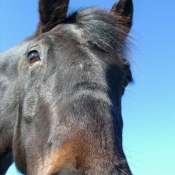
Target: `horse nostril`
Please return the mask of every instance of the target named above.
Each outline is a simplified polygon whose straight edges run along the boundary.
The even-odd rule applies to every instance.
[[[52,147],[53,143],[51,141],[49,142],[48,143],[48,147]]]
[[[80,163],[77,162],[76,166],[75,167],[78,171],[80,168]]]

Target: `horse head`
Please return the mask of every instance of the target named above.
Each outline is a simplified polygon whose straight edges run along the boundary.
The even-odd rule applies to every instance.
[[[124,154],[122,144],[122,132],[123,124],[121,112],[121,99],[126,86],[132,81],[132,77],[130,69],[130,64],[127,58],[127,37],[132,25],[133,5],[131,0],[120,0],[114,4],[110,12],[96,8],[87,8],[79,10],[70,15],[67,15],[69,0],[39,0],[39,6],[40,20],[36,31],[33,35],[11,50],[2,55],[4,60],[1,64],[0,70],[3,74],[0,86],[1,94],[6,103],[2,101],[0,104],[4,111],[1,114],[1,128],[4,127],[2,139],[3,144],[0,148],[0,154],[4,153],[11,153],[12,148],[14,160],[17,167],[22,173],[30,175],[51,175],[55,174],[64,175],[115,175],[132,175]],[[14,54],[14,61],[11,65],[12,69],[4,70],[2,64],[9,63],[12,58]],[[14,98],[8,99],[10,95]],[[4,108],[10,105],[9,109]]]

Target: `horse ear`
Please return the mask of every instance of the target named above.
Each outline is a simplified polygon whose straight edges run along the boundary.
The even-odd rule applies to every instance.
[[[114,4],[111,10],[111,13],[116,16],[119,22],[119,23],[126,33],[128,33],[129,32],[132,25],[133,9],[133,4],[132,0],[120,0]]]
[[[67,15],[69,0],[39,0],[39,10],[40,20],[36,33],[38,35],[42,33],[46,32],[52,29],[58,24],[64,22],[65,19]]]

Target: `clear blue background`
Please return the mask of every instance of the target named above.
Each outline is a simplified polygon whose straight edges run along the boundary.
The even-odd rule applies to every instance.
[[[131,56],[134,62],[133,61],[132,69],[135,81],[135,84],[127,88],[126,92],[123,98],[123,108],[124,130],[123,139],[124,137],[124,149],[126,154],[132,171],[134,175],[175,175],[175,52],[175,0],[165,0],[134,0],[134,6],[135,10],[134,15],[134,22],[133,29],[131,33],[133,43],[134,43]],[[34,32],[38,22],[37,5],[37,0],[0,0],[0,53],[15,45]],[[80,7],[91,6],[101,6],[110,9],[114,2],[113,0],[81,0],[71,0],[70,9],[75,10]],[[14,165],[8,171],[7,175],[16,175]]]

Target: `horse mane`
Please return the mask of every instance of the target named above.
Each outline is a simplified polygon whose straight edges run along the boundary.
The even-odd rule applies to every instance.
[[[106,54],[111,54],[111,58],[110,60],[108,56],[108,60],[104,60],[102,61],[107,61],[109,63],[121,64],[123,68],[123,70],[129,70],[128,67],[130,67],[130,61],[128,56],[129,54],[131,45],[129,39],[130,37],[128,33],[128,28],[120,22],[120,16],[118,17],[109,12],[102,9],[96,8],[84,8],[73,13],[66,18],[66,23],[69,23],[77,25],[80,28],[87,34],[96,50],[99,50],[105,54],[107,50],[108,51],[110,51]],[[130,82],[133,82],[133,79],[130,79]],[[127,73],[131,75],[131,72]]]

